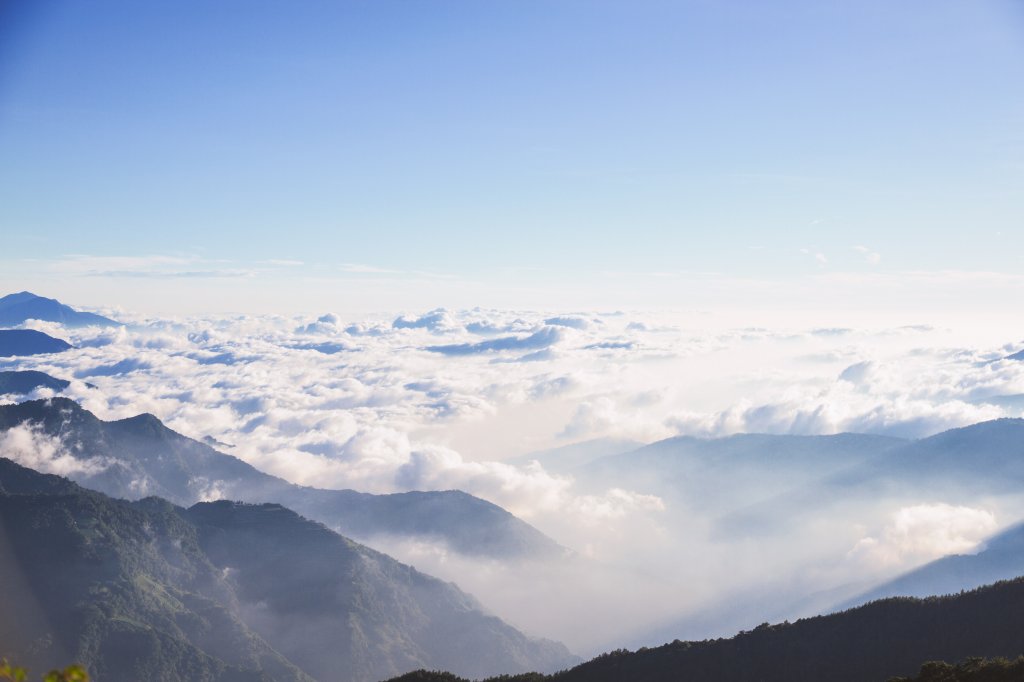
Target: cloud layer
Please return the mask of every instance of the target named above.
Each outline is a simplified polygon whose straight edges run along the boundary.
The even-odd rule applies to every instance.
[[[151,412],[185,435],[233,444],[229,453],[296,483],[382,493],[418,489],[461,489],[502,505],[576,551],[579,566],[532,572],[473,566],[426,547],[388,546],[400,556],[474,591],[502,614],[538,633],[565,639],[580,649],[612,643],[613,631],[584,630],[553,618],[544,603],[564,605],[580,618],[640,629],[647,620],[706,606],[703,595],[729,594],[762,583],[762,574],[803,576],[794,590],[898,570],[948,551],[965,551],[996,526],[995,506],[938,500],[898,500],[885,510],[859,508],[805,525],[781,546],[751,545],[716,533],[715,520],[693,503],[678,504],[642,488],[586,489],[570,469],[548,470],[528,453],[595,439],[624,439],[647,442],[678,435],[721,436],[742,432],[817,434],[851,431],[918,437],[981,420],[1022,414],[1024,362],[1010,358],[1024,346],[1013,338],[978,338],[920,324],[871,329],[829,324],[806,329],[714,326],[700,317],[628,313],[439,310],[354,320],[330,311],[302,317],[252,316],[133,320],[128,328],[66,330],[46,322],[29,324],[78,346],[67,353],[6,361],[4,368],[36,369],[73,381],[66,393],[105,420]],[[68,474],[81,465],[60,446],[29,431],[11,431],[0,446],[23,463],[45,471]],[[626,588],[640,579],[653,585],[644,596]],[[811,564],[832,566],[806,575],[798,572]],[[531,589],[534,585],[546,575],[550,590]]]

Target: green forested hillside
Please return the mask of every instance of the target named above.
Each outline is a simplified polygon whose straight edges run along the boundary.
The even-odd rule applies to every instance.
[[[573,662],[573,657],[558,643],[533,640],[484,612],[472,598],[453,587],[351,541],[280,506],[225,502],[200,504],[186,510],[156,497],[131,503],[89,491],[56,476],[42,475],[0,458],[0,655],[33,670],[46,670],[71,662],[81,663],[100,682],[257,680],[291,682],[340,680],[371,681],[423,666],[443,667],[474,676],[537,668],[556,669]]]
[[[70,474],[79,484],[115,497],[131,499],[154,494],[186,507],[209,498],[214,490],[219,497],[256,503],[277,502],[364,542],[378,535],[413,537],[441,544],[465,554],[511,559],[561,556],[565,550],[543,533],[496,505],[460,491],[415,491],[379,495],[349,490],[328,490],[295,485],[257,470],[245,462],[171,430],[149,413],[113,422],[104,422],[69,398],[55,398],[0,406],[0,431],[26,424],[76,445],[71,454],[78,459],[104,464]]]

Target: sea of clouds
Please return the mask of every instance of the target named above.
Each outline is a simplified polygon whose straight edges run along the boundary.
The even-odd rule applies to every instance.
[[[575,443],[647,443],[678,435],[717,437],[736,433],[827,434],[849,431],[917,438],[987,419],[1023,414],[1024,362],[1006,358],[1023,345],[1017,339],[919,325],[882,328],[713,328],[698,315],[608,312],[541,313],[522,310],[436,310],[355,320],[331,313],[311,317],[241,316],[129,320],[125,327],[72,329],[36,321],[25,325],[71,341],[77,348],[61,354],[2,360],[0,369],[36,369],[73,382],[65,393],[105,420],[150,412],[187,437],[216,439],[220,449],[295,483],[376,492],[460,489],[502,505],[576,552],[570,566],[533,568],[475,564],[436,548],[395,540],[380,547],[473,591],[500,614],[536,633],[561,638],[581,651],[595,650],[631,631],[713,603],[708,595],[745,589],[767,570],[792,582],[831,584],[851,575],[886,575],[952,551],[968,551],[997,529],[1017,519],[990,505],[952,505],[934,498],[838,519],[817,528],[820,544],[806,536],[774,549],[788,559],[766,559],[766,548],[718,541],[708,519],[674,517],[672,503],[648,491],[611,487],[598,491],[579,487],[570,468],[542,464],[539,453]],[[61,473],[81,465],[29,430],[9,432],[0,446],[35,468]],[[818,555],[800,549],[807,545],[827,547],[837,563],[825,570]],[[793,570],[797,560],[816,565],[814,574]],[[581,620],[607,626],[580,627]],[[53,395],[41,389],[28,398]]]

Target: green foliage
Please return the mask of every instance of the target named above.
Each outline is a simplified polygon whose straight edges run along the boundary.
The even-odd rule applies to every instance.
[[[0,519],[10,551],[0,554],[0,601],[12,615],[14,602],[34,616],[28,624],[0,614],[0,645],[20,662],[38,671],[58,659],[82,662],[96,679],[161,682],[307,682],[343,679],[358,682],[378,680],[414,666],[458,663],[457,673],[472,677],[536,667],[553,668],[573,660],[562,645],[529,639],[500,620],[481,612],[473,599],[456,588],[352,542],[278,504],[202,503],[186,510],[155,497],[132,502],[112,499],[53,476],[43,476],[0,457]],[[534,682],[528,676],[507,682]],[[66,676],[54,682],[80,682]]]
[[[60,670],[52,670],[43,677],[43,682],[89,682],[89,675],[83,667],[78,665],[72,665]],[[4,658],[0,663],[0,680],[6,680],[12,682],[24,682],[27,677],[26,669],[19,667],[14,667]]]
[[[83,667],[77,665],[73,665],[61,670],[53,670],[44,676],[43,682],[89,682],[89,676]]]
[[[6,659],[2,659],[0,662],[0,680],[7,680],[15,682],[23,682],[26,677],[26,672],[23,668],[17,667],[12,667]]]

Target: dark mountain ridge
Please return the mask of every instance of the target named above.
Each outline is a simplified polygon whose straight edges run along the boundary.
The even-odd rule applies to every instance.
[[[522,682],[750,682],[861,682],[915,674],[924,662],[935,660],[957,661],[972,656],[1015,658],[1024,652],[1024,578],[953,596],[927,599],[897,598],[874,602],[845,612],[774,625],[765,624],[727,639],[671,643],[633,652],[622,650],[607,653],[569,670],[550,675],[533,675]],[[456,677],[421,671],[396,678],[391,682],[462,682]]]
[[[98,473],[78,473],[71,476],[80,484],[115,497],[132,499],[155,494],[185,507],[209,499],[232,499],[256,503],[269,502],[281,503],[346,535],[367,541],[378,535],[406,536],[441,542],[459,553],[508,559],[555,557],[566,552],[557,543],[500,507],[460,491],[412,492],[378,495],[348,490],[328,490],[296,485],[259,471],[245,462],[171,430],[150,413],[112,422],[102,421],[70,399],[58,398],[0,406],[0,432],[22,424],[34,424],[46,434],[62,439],[75,459],[101,460],[110,465]]]

